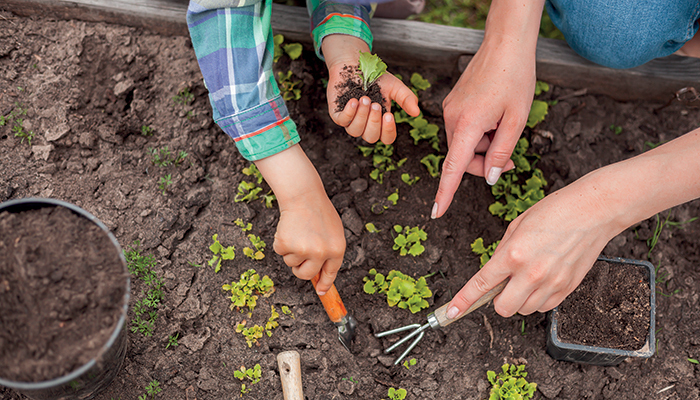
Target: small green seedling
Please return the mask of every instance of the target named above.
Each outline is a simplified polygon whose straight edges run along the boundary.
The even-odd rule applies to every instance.
[[[387,70],[387,65],[382,61],[378,55],[360,51],[359,54],[359,74],[362,80],[363,87],[364,91],[367,91],[369,87],[375,83]]]
[[[687,358],[687,361],[693,364],[697,364],[696,365],[700,364],[700,360],[699,362],[697,359],[689,358]]]
[[[278,81],[280,89],[282,96],[285,101],[298,100],[301,98],[301,90],[299,87],[303,83],[299,80],[292,80],[292,72],[290,69],[286,74],[280,71],[278,73]]]
[[[365,226],[366,230],[371,233],[376,233],[380,232],[380,230],[376,228],[374,224],[372,223],[366,223]]]
[[[218,273],[221,267],[222,260],[233,260],[235,257],[235,247],[233,246],[224,247],[218,240],[218,234],[214,234],[212,237],[214,243],[210,245],[209,249],[213,254],[212,258],[208,261],[208,265],[214,267],[216,273]]]
[[[541,94],[550,90],[550,87],[548,83],[541,81],[537,81],[536,83],[535,92],[535,96],[539,96]]]
[[[416,183],[420,178],[419,176],[411,177],[410,174],[406,173],[403,173],[401,176],[401,180],[405,183],[410,186]]]
[[[362,146],[358,146],[358,148],[365,157],[371,156],[374,168],[370,173],[370,177],[381,185],[383,182],[384,173],[395,170],[403,165],[407,161],[407,157],[396,162],[391,158],[394,152],[394,149],[392,145],[385,145],[379,141],[374,147]]]
[[[369,269],[369,275],[363,278],[364,284],[363,289],[366,293],[371,294],[378,293],[387,295],[387,302],[390,307],[397,306],[402,309],[409,309],[412,313],[416,313],[423,309],[428,308],[429,304],[426,299],[432,297],[432,293],[427,284],[425,277],[421,277],[417,280],[396,270],[391,270],[386,277],[374,269]]]
[[[502,367],[502,372],[498,375],[493,371],[487,371],[487,378],[492,385],[489,400],[527,400],[533,397],[536,390],[537,384],[533,383],[528,383],[525,379],[528,373],[524,371],[525,365],[515,366],[517,365],[510,365],[506,363]]]
[[[399,199],[399,192],[398,188],[397,188],[394,193],[390,194],[387,198],[387,199],[392,205],[396,206]]]
[[[245,328],[247,321],[243,320],[241,323],[237,324],[235,331],[242,334],[245,338],[248,347],[252,347],[253,345],[260,346],[258,339],[262,338],[264,332],[264,328],[259,325],[255,325],[249,328]]]
[[[150,398],[152,400],[154,399],[156,395],[162,391],[159,381],[156,380],[152,380],[145,388],[146,392],[147,393],[142,395],[137,399],[142,400],[146,400]]]
[[[483,238],[479,237],[474,241],[471,245],[472,252],[480,256],[480,268],[482,268],[490,259],[493,255],[497,246],[500,242],[500,240],[490,244],[489,246],[485,246],[484,243]]]
[[[144,136],[152,136],[154,132],[154,129],[151,127],[147,125],[143,125],[141,128],[141,134]]]
[[[622,133],[623,129],[621,126],[618,126],[614,124],[613,124],[609,126],[611,130],[615,135],[619,135]]]
[[[170,149],[166,146],[160,149],[152,148],[147,149],[151,157],[151,161],[153,165],[160,167],[164,167],[168,166],[172,164],[171,155]]]
[[[270,337],[272,336],[272,330],[279,326],[279,324],[277,320],[279,319],[279,314],[276,310],[274,306],[275,305],[271,305],[271,315],[266,323],[265,328],[265,332],[269,338]]]
[[[195,95],[190,92],[189,88],[182,88],[173,98],[174,103],[180,105],[184,105],[182,106],[188,105],[194,101],[194,96]]]
[[[260,364],[256,364],[253,368],[245,368],[245,366],[241,366],[239,370],[234,371],[234,377],[242,381],[247,379],[251,385],[257,384],[261,379],[261,368]],[[242,384],[241,391],[241,396],[251,390],[244,385],[246,384]]]
[[[539,100],[533,100],[526,125],[528,127],[532,129],[541,122],[543,121],[548,113],[548,108],[549,106],[547,102]]]
[[[420,163],[424,165],[427,169],[431,177],[435,178],[440,176],[440,172],[439,165],[441,160],[446,157],[442,155],[428,154],[420,160]]]
[[[262,260],[265,256],[263,252],[264,248],[266,247],[266,243],[258,236],[252,234],[248,234],[249,239],[255,248],[255,250],[248,247],[244,247],[243,251],[246,256],[254,260]]]
[[[397,125],[401,123],[409,122],[416,118],[422,117],[422,112],[419,116],[415,117],[410,116],[402,109],[401,109],[394,112],[394,116],[395,122]]]
[[[431,87],[430,82],[422,77],[419,73],[414,73],[411,75],[410,82],[412,86],[412,91],[417,95],[419,90],[425,90]]]
[[[232,292],[230,298],[232,302],[230,307],[232,311],[235,307],[242,312],[241,307],[248,307],[249,311],[249,316],[251,316],[253,310],[257,304],[258,294],[268,298],[275,290],[273,281],[266,274],[262,279],[254,269],[250,269],[240,275],[240,281],[222,285],[223,290]]]
[[[24,119],[19,117],[27,114],[27,109],[22,106],[19,102],[15,102],[15,108],[6,116],[0,116],[0,126],[3,126],[12,122],[14,122],[12,129],[15,137],[21,138],[21,143],[23,143],[25,139],[29,142],[27,144],[31,146],[31,142],[35,135],[33,131],[26,131],[23,123]],[[21,92],[21,88],[19,88]]]
[[[402,388],[400,388],[396,389],[392,387],[388,389],[388,400],[402,400],[406,399],[407,394],[407,390]]]
[[[267,194],[263,195],[262,200],[266,208],[272,208],[273,206],[273,202],[277,200],[275,194],[270,190]]]
[[[246,223],[245,223],[239,218],[234,221],[234,222],[236,225],[240,227],[243,232],[246,232],[251,230],[252,229],[252,225],[250,222]]]
[[[412,359],[405,359],[402,365],[409,371],[411,366],[415,366],[417,364],[417,360],[414,358],[410,358]]]
[[[439,128],[437,125],[429,123],[421,115],[408,121],[412,128],[409,133],[414,140],[414,144],[418,144],[422,140],[427,140],[435,151],[440,151],[438,134]]]
[[[147,291],[141,291],[141,298],[134,304],[133,309],[135,316],[131,323],[131,331],[134,333],[139,332],[148,337],[152,336],[158,314],[157,309],[161,303],[163,298],[163,293],[162,289],[163,283],[154,270],[156,263],[154,255],[142,255],[139,249],[140,245],[140,241],[135,241],[134,244],[124,251],[124,255],[127,262],[128,269],[133,276],[142,280],[149,288]]]
[[[250,201],[258,199],[258,194],[262,191],[262,187],[258,187],[254,182],[241,181],[238,186],[237,191],[238,191],[234,198],[234,202],[244,202],[249,203]]]
[[[293,312],[292,312],[288,306],[284,305],[282,307],[281,305],[281,310],[284,315],[288,315],[289,316],[293,319],[295,319]]]
[[[404,256],[408,254],[415,257],[423,253],[425,249],[421,242],[427,240],[427,233],[418,227],[411,228],[407,226],[403,227],[399,225],[394,225],[394,231],[399,234],[394,239],[393,250],[398,250],[400,255]]]
[[[256,180],[257,184],[261,184],[264,178],[262,174],[258,169],[255,164],[251,163],[248,167],[244,168],[243,167],[242,173],[248,176],[253,176]]]
[[[172,346],[172,347],[176,347],[179,346],[178,340],[179,334],[179,332],[174,335],[172,335],[168,336],[168,344],[166,345],[166,349]]]
[[[162,193],[165,196],[166,192],[172,183],[172,177],[170,173],[159,179],[159,183],[158,187],[159,189]]]
[[[273,47],[274,49],[273,62],[277,62],[283,55],[285,53],[291,58],[289,59],[295,60],[301,56],[303,48],[301,44],[297,43],[293,43],[282,45],[284,41],[283,35],[279,34],[273,36]]]

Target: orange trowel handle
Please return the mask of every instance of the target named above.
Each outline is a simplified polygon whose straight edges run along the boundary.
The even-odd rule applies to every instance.
[[[341,321],[347,314],[346,309],[334,284],[324,295],[320,295],[319,297],[331,321],[335,323],[341,322]],[[320,274],[311,279],[314,289],[318,281]]]

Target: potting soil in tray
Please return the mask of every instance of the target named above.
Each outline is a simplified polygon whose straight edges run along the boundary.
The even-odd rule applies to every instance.
[[[577,289],[563,301],[559,307],[559,340],[568,343],[626,350],[638,350],[644,346],[649,331],[650,317],[650,298],[648,277],[644,273],[643,269],[636,265],[612,263],[599,260],[594,265]]]
[[[0,311],[0,370],[4,379],[21,382],[40,382],[64,376],[95,358],[114,330],[118,321],[124,295],[126,278],[123,265],[108,235],[92,222],[63,207],[47,207],[18,213],[0,212]]]

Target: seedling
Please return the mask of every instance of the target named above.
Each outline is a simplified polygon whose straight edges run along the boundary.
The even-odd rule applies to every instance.
[[[271,315],[266,323],[265,328],[265,332],[269,338],[270,337],[272,336],[272,330],[279,326],[279,324],[277,320],[279,319],[279,314],[274,307],[274,305],[271,305]]]
[[[502,367],[502,372],[498,375],[493,371],[487,371],[487,378],[492,385],[489,400],[527,400],[533,397],[536,390],[537,384],[533,383],[528,383],[525,379],[528,373],[524,371],[525,365],[516,366],[505,363]]]
[[[484,266],[490,259],[493,255],[497,246],[500,242],[500,240],[490,244],[489,246],[484,246],[483,238],[479,237],[474,241],[471,245],[472,252],[480,256],[480,268]]]
[[[266,274],[262,279],[254,269],[250,269],[240,275],[240,281],[222,285],[223,290],[232,292],[230,298],[232,302],[230,309],[238,308],[242,313],[241,307],[248,307],[250,317],[257,303],[258,295],[265,297],[269,297],[274,291],[274,283]]]
[[[252,259],[257,260],[262,260],[265,256],[263,252],[264,248],[265,248],[266,244],[260,237],[252,234],[248,234],[249,239],[255,248],[255,250],[248,247],[244,247],[243,251],[246,256]]]
[[[700,360],[699,362],[697,359],[689,358],[687,358],[687,361],[693,364],[697,364],[696,365],[700,364]]]
[[[293,312],[292,312],[288,306],[283,305],[282,307],[281,305],[281,310],[284,315],[288,315],[289,316],[293,319],[295,319]]]
[[[283,35],[279,34],[273,36],[274,48],[274,52],[273,61],[276,63],[282,56],[285,52],[292,60],[295,60],[301,56],[303,48],[301,44],[297,43],[293,43],[282,45],[284,41]]]
[[[154,399],[156,395],[162,391],[159,381],[155,380],[152,380],[145,388],[146,392],[147,393],[142,395],[137,399],[142,400],[146,400],[150,398],[152,400]]]
[[[380,232],[380,230],[376,228],[374,224],[372,223],[366,223],[365,226],[366,230],[371,233],[376,233]]]
[[[406,389],[400,388],[396,389],[392,387],[388,389],[388,394],[389,400],[403,400],[407,397],[407,393]]]
[[[208,262],[209,267],[213,266],[215,270],[214,272],[218,273],[221,267],[222,260],[233,260],[235,257],[235,247],[233,246],[224,247],[218,240],[218,234],[214,234],[212,237],[214,243],[209,246],[210,251],[214,254]]]
[[[415,366],[417,364],[417,360],[414,358],[410,358],[412,359],[405,359],[402,365],[409,371],[411,366]]]
[[[412,88],[411,88],[413,92],[417,95],[419,90],[425,90],[431,87],[431,85],[429,81],[425,79],[418,73],[414,72],[411,76],[410,81]]]
[[[425,249],[421,242],[427,240],[427,233],[418,227],[411,228],[407,226],[403,227],[399,225],[394,225],[394,231],[399,234],[394,239],[393,250],[398,250],[400,255],[403,256],[409,254],[415,257],[423,253]]]
[[[179,346],[178,340],[179,334],[179,332],[174,335],[169,335],[168,338],[168,344],[166,345],[166,349],[172,346],[172,347],[176,347]]]
[[[390,194],[387,198],[388,201],[392,203],[392,205],[396,205],[399,199],[399,192],[398,188],[397,188],[394,193]]]
[[[242,381],[247,379],[251,385],[257,384],[261,379],[261,368],[260,364],[256,364],[253,368],[245,368],[245,366],[241,366],[239,370],[234,371],[234,377]],[[246,384],[242,384],[241,391],[241,396],[246,393],[250,391],[250,389],[246,387]]]
[[[278,81],[282,95],[282,96],[285,101],[295,100],[299,100],[301,97],[301,91],[299,87],[303,83],[299,80],[292,80],[292,72],[290,69],[286,74],[280,71],[278,73]]]
[[[161,191],[164,196],[172,183],[172,179],[171,174],[167,174],[166,176],[160,178],[158,187]]]
[[[395,170],[403,165],[407,161],[407,157],[396,162],[391,158],[394,152],[394,149],[392,145],[386,145],[380,142],[378,142],[374,147],[362,146],[358,146],[358,148],[365,157],[372,156],[372,160],[374,168],[370,173],[371,178],[381,184],[383,183],[384,173]]]
[[[143,256],[139,249],[140,245],[140,241],[135,241],[124,253],[128,269],[135,278],[139,278],[150,288],[146,291],[141,291],[141,298],[134,304],[133,309],[135,316],[131,323],[131,331],[134,333],[139,332],[147,337],[152,336],[157,316],[157,309],[162,302],[163,294],[162,290],[163,282],[153,270],[157,264],[153,255]]]
[[[419,176],[411,177],[410,174],[406,173],[403,173],[401,176],[401,180],[405,183],[410,186],[416,183],[420,178]]]
[[[26,139],[31,147],[31,142],[35,135],[33,131],[26,131],[23,125],[23,119],[19,117],[27,114],[27,109],[22,106],[19,102],[15,102],[15,108],[6,116],[0,116],[0,126],[3,126],[12,122],[14,122],[12,129],[15,137],[21,137],[21,144]],[[21,92],[21,88],[19,88]]]
[[[360,51],[359,54],[359,72],[362,82],[364,91],[367,91],[369,87],[375,83],[387,70],[387,65],[382,61],[378,55]]]
[[[252,229],[252,225],[249,221],[249,223],[245,223],[239,218],[234,221],[234,223],[238,226],[239,226],[243,232],[246,232],[251,230]]]
[[[619,135],[622,133],[623,129],[621,126],[618,126],[614,124],[613,124],[609,126],[611,130],[615,135]]]
[[[650,150],[655,148],[665,143],[665,141],[661,141],[657,143],[654,143],[650,141],[646,141],[645,140],[644,145],[649,147]]]
[[[33,131],[25,131],[23,124],[23,119],[15,119],[15,124],[12,129],[15,137],[21,137],[21,144],[26,139],[31,147],[31,142],[35,135]]]
[[[267,194],[263,195],[262,200],[266,208],[271,208],[273,207],[273,203],[276,199],[276,195],[273,194],[270,190]]]
[[[262,174],[258,169],[255,164],[251,163],[248,167],[244,168],[243,167],[242,173],[248,176],[250,176],[254,177],[257,183],[257,184],[261,184],[264,178]]]
[[[446,157],[442,155],[429,154],[422,158],[420,161],[427,169],[431,177],[435,178],[440,176],[440,172],[439,165],[441,160]]]
[[[536,83],[535,92],[535,96],[539,96],[540,94],[544,92],[548,92],[550,88],[548,83],[541,81],[537,81]]]
[[[258,187],[254,182],[241,181],[239,184],[237,189],[238,191],[234,198],[234,202],[244,202],[249,203],[250,201],[258,199],[258,192],[262,191],[262,187]]]
[[[160,167],[164,167],[168,166],[172,164],[171,153],[168,147],[166,146],[160,149],[150,148],[147,149],[151,157],[151,161],[153,165]]]
[[[538,124],[543,121],[548,113],[548,108],[549,106],[547,102],[539,100],[533,100],[526,125],[528,127],[532,129]]]
[[[190,92],[189,88],[182,88],[173,98],[174,103],[180,105],[188,105],[194,101],[194,96],[195,95]]]
[[[147,125],[143,125],[141,128],[141,134],[144,136],[152,136],[154,132],[154,129],[151,127]]]
[[[396,270],[391,270],[386,277],[374,269],[369,269],[369,275],[362,279],[365,283],[363,288],[366,293],[371,294],[378,293],[387,295],[387,302],[390,307],[397,306],[402,309],[409,309],[412,313],[416,313],[423,309],[428,308],[429,304],[425,299],[430,298],[432,293],[427,284],[426,277],[421,277],[417,280]]]
[[[422,140],[427,140],[435,151],[440,151],[438,134],[439,128],[437,125],[429,123],[421,116],[410,119],[408,122],[412,128],[409,133],[414,140],[414,144],[418,144]]]
[[[260,345],[258,341],[263,336],[264,328],[259,325],[255,325],[249,328],[245,328],[247,321],[243,320],[241,323],[237,324],[235,331],[242,334],[245,338],[248,347],[252,347],[254,344],[258,346]]]

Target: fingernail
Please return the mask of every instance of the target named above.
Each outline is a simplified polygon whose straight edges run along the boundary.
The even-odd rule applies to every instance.
[[[386,113],[383,118],[385,122],[390,123],[392,120],[392,114],[390,113]]]
[[[380,111],[381,110],[381,106],[379,104],[375,103],[373,104],[372,105],[372,109],[376,111]]]
[[[358,103],[356,102],[350,102],[349,105],[351,109],[353,109],[357,108]]]
[[[371,102],[369,98],[365,97],[361,99],[363,105],[369,105]]]
[[[449,308],[446,314],[448,319],[454,319],[459,314],[459,310],[458,308],[453,306]]]
[[[432,208],[431,215],[431,219],[435,219],[437,218],[438,208],[438,204],[436,203],[435,202]]]
[[[317,291],[317,294],[320,296],[322,296],[326,294],[326,291]]]
[[[492,167],[489,171],[489,172],[486,178],[487,183],[492,186],[495,185],[499,178],[502,170],[502,168]]]

